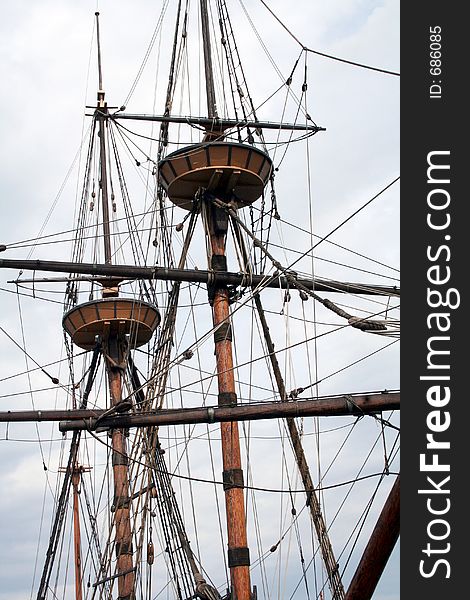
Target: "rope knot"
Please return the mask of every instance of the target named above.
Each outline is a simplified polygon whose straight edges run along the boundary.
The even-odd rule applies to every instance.
[[[191,349],[187,349],[184,353],[183,351],[183,355],[182,355],[185,360],[190,360],[193,356],[194,354],[192,350]]]
[[[367,320],[356,317],[349,317],[348,322],[351,326],[359,329],[363,331],[377,331],[386,330],[386,326],[382,323]]]

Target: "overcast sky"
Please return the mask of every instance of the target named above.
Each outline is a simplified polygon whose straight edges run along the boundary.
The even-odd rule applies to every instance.
[[[22,0],[2,6],[0,45],[0,133],[0,189],[1,197],[0,244],[9,244],[71,228],[78,184],[76,156],[89,121],[83,107],[95,104],[97,83],[94,35],[94,11],[100,10],[104,83],[108,104],[118,107],[126,102],[162,10],[162,1],[42,1]],[[299,96],[306,72],[308,85],[307,109],[315,123],[327,129],[310,139],[308,147],[296,143],[281,161],[283,149],[276,150],[276,192],[282,219],[308,230],[313,208],[314,233],[324,236],[399,176],[399,77],[308,54],[301,57],[291,87]],[[43,555],[37,556],[37,539],[43,511],[43,498],[50,500],[59,458],[58,445],[38,444],[35,426],[0,427],[0,452],[3,478],[0,511],[2,546],[0,550],[0,600],[17,600],[29,598],[34,574],[42,570]],[[302,44],[313,50],[399,73],[399,3],[395,0],[300,0],[294,3],[277,0],[267,3]],[[399,264],[399,189],[397,183],[332,236],[331,240],[379,262],[374,263],[331,246],[318,250],[318,256],[337,262],[316,262],[317,276],[395,286]],[[289,75],[301,51],[300,45],[270,14],[258,0],[228,1],[254,105],[260,105],[283,81]],[[25,344],[29,355],[41,365],[64,358],[61,327],[62,305],[14,295],[16,287],[6,282],[19,274],[6,270],[0,272],[1,327],[21,345]],[[4,333],[0,330],[0,410],[64,407],[59,389],[36,394],[8,395],[53,385],[41,372],[19,379],[5,379],[34,365]],[[366,362],[323,383],[322,394],[399,388],[397,343],[374,363]],[[356,331],[342,341],[325,342],[318,369],[323,377],[388,342]],[[128,112],[152,112],[156,61],[154,54],[127,105]],[[373,600],[398,599],[398,553],[395,552]],[[312,239],[284,224],[272,239],[303,253],[310,247]],[[30,257],[67,260],[71,250],[67,244],[38,246]],[[259,109],[259,119],[276,121],[283,114],[284,91]],[[153,46],[164,56],[171,44],[171,2],[165,23],[168,39]],[[305,381],[301,358],[290,358],[300,363],[289,371],[292,387]],[[204,95],[193,89],[192,113],[204,114]],[[2,258],[27,258],[30,246],[4,251]],[[284,120],[295,120],[296,103],[288,99]],[[60,438],[56,426],[41,429],[41,438]],[[167,70],[162,65],[157,100],[166,89]],[[244,6],[270,54],[266,55],[243,10]],[[41,535],[46,542],[51,510],[45,509]],[[278,314],[284,308],[279,294],[267,303]],[[275,330],[277,348],[286,345],[284,330]],[[282,263],[293,262],[295,254],[278,252]],[[261,461],[269,488],[269,463],[264,455]],[[375,516],[393,481],[379,496]],[[51,372],[66,381],[66,366],[60,373],[54,366]],[[157,101],[155,112],[163,113],[162,103]],[[339,542],[347,534],[337,530]],[[61,293],[50,297],[61,303]],[[200,476],[208,476],[201,463]],[[352,263],[357,270],[342,267]]]

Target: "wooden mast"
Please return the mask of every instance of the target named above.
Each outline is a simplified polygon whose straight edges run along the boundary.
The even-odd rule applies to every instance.
[[[84,467],[78,464],[75,452],[75,459],[71,465],[65,468],[59,468],[59,472],[68,472],[70,476],[73,493],[73,499],[72,503],[73,509],[73,535],[74,557],[75,589],[75,600],[82,600],[83,596],[83,584],[81,554],[81,532],[80,523],[79,500],[81,476],[83,472],[91,470],[91,467]]]
[[[213,75],[211,48],[209,29],[209,22],[207,0],[200,0],[201,21],[203,44],[206,90],[208,117],[210,119],[216,119],[218,116],[217,112],[215,91]]]
[[[97,97],[98,103],[96,112],[99,126],[100,150],[100,181],[102,204],[105,263],[110,265],[111,261],[110,231],[109,220],[109,210],[107,184],[106,146],[105,128],[107,109],[105,101],[105,93],[103,89],[99,27],[99,12],[96,12],[97,43],[98,49],[98,67],[99,83]]]
[[[233,597],[239,600],[250,600],[251,594],[249,567],[249,553],[247,544],[246,521],[243,488],[243,472],[241,466],[239,435],[237,422],[221,423],[222,456],[223,460],[223,476],[226,506],[228,538],[228,562],[231,574]],[[214,336],[218,387],[218,406],[236,405],[237,400],[233,367],[232,344],[228,290],[226,286],[215,285],[209,292],[211,296],[213,324],[216,329]],[[224,219],[219,223],[215,215],[217,209],[207,204],[206,232],[209,238],[212,254],[211,262],[212,268],[225,267],[225,236],[227,230],[220,226],[228,222]]]
[[[132,536],[130,516],[129,478],[125,428],[120,428],[111,429],[112,463],[114,482],[115,539],[115,545],[118,581],[118,600],[132,600],[134,596],[134,582]],[[123,345],[116,334],[109,338],[107,351],[106,362],[111,399],[111,404],[119,412],[128,408],[127,402],[123,407],[122,394],[122,375],[124,371]]]
[[[133,563],[132,535],[130,517],[129,478],[125,429],[121,428],[111,429],[112,464],[114,483],[115,544],[118,593],[118,600],[133,600],[135,579]],[[118,413],[130,409],[130,403],[122,401],[122,377],[125,370],[126,360],[127,342],[125,336],[115,330],[110,332],[103,344],[103,352],[106,359],[111,405]],[[109,218],[107,161],[105,131],[105,119],[100,113],[106,110],[102,80],[100,39],[99,32],[99,13],[96,12],[99,82],[97,116],[99,123],[101,192],[102,202],[105,263],[111,264],[111,252]],[[119,296],[118,288],[103,288],[103,296]]]
[[[251,588],[249,567],[250,562],[247,538],[243,486],[243,474],[241,462],[238,422],[221,423],[221,440],[228,541],[228,564],[230,571],[232,588],[231,597],[237,600],[251,600]],[[212,306],[213,323],[215,330],[214,338],[218,388],[218,406],[232,405],[237,403],[233,363],[229,300],[229,293],[226,286],[216,284],[212,287],[208,285],[209,299]],[[225,242],[228,226],[228,217],[210,203],[209,195],[205,194],[203,204],[205,231],[209,241],[210,253],[210,269],[226,271]],[[200,0],[201,19],[204,55],[208,118],[217,118],[217,112],[211,54],[207,0]],[[206,129],[204,141],[211,141],[216,133]]]

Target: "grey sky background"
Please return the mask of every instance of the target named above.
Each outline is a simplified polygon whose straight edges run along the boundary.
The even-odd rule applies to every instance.
[[[90,119],[84,116],[84,105],[95,105],[97,84],[94,30],[94,10],[101,12],[104,85],[109,105],[120,106],[128,96],[161,12],[162,2],[139,1],[20,1],[3,6],[0,27],[0,133],[0,180],[1,200],[0,243],[9,244],[72,228],[79,181],[76,156]],[[293,144],[280,164],[283,148],[276,150],[276,195],[281,218],[307,230],[313,212],[314,233],[324,236],[399,175],[399,78],[308,54],[306,64],[302,55],[291,87],[299,95],[306,66],[308,81],[307,110],[316,123],[327,128],[309,141],[308,155],[302,142]],[[0,426],[0,452],[2,468],[0,575],[0,600],[17,600],[34,597],[50,526],[50,501],[56,485],[56,471],[61,459],[57,426],[39,426],[41,442],[35,426]],[[275,0],[268,4],[303,44],[321,52],[393,71],[399,71],[399,1],[346,0],[285,2]],[[397,183],[332,236],[331,240],[383,264],[375,264],[330,245],[320,247],[315,267],[317,276],[395,286],[397,272],[381,265],[399,268],[399,189]],[[244,13],[245,7],[283,77],[287,77],[302,49],[257,0],[238,1],[228,1],[250,90],[258,106],[283,82],[260,45]],[[61,323],[63,294],[48,294],[58,304],[14,295],[15,286],[6,282],[17,277],[16,271],[1,271],[0,276],[1,325],[41,366],[64,358]],[[0,330],[0,410],[63,407],[65,400],[59,388],[26,395],[23,390],[51,388],[50,380],[40,372],[18,378],[7,378],[35,365]],[[399,388],[398,348],[398,343],[369,360],[322,382],[321,394]],[[319,343],[319,372],[322,377],[385,345],[388,340],[356,332]],[[155,110],[153,94],[156,61],[153,55],[127,106],[128,112],[163,113],[161,99],[166,89],[167,70],[162,66]],[[399,597],[399,568],[396,548],[373,600],[394,600]],[[273,242],[303,252],[311,246],[311,237],[284,224],[274,233]],[[330,483],[346,478],[357,450],[359,455],[380,431],[378,427],[362,432]],[[294,354],[284,366],[290,389],[309,380],[304,357]],[[269,450],[260,444],[258,482],[272,488],[277,480]],[[37,245],[30,258],[69,260],[70,248],[68,244]],[[257,115],[263,120],[278,120],[284,109],[284,91],[262,107]],[[352,495],[346,510],[349,524],[372,488],[371,482]],[[172,37],[171,4],[165,21],[169,37],[154,48],[160,48],[162,65]],[[204,94],[193,88],[191,114],[204,114]],[[370,518],[372,524],[395,478],[389,477],[390,482],[379,494]],[[195,451],[194,474],[208,476],[203,452]],[[278,314],[285,308],[280,292],[267,300],[267,308]],[[30,247],[8,249],[1,258],[29,258]],[[344,542],[348,529],[335,524],[332,531],[335,548]],[[277,348],[287,345],[282,314],[279,329],[274,328]],[[341,435],[333,434],[323,459],[333,456]],[[294,121],[297,106],[289,99],[285,111],[285,121]],[[260,499],[267,514],[278,509],[273,498]],[[66,381],[66,364],[46,370]],[[283,264],[295,260],[295,254],[276,250]],[[195,248],[193,259],[199,268],[205,268],[203,254]],[[249,319],[240,311],[238,332],[249,326]],[[297,296],[292,302],[292,314],[302,314]],[[218,560],[208,552],[207,564],[216,570]],[[300,325],[293,328],[293,340],[304,335]],[[259,435],[270,432],[261,423],[254,428]],[[339,505],[340,497],[329,495],[333,507]],[[200,322],[201,332],[208,326],[207,314]],[[199,489],[197,503],[205,501],[205,492]],[[303,261],[298,270],[309,270],[309,261]],[[315,450],[307,439],[305,448],[313,454]],[[203,350],[210,360],[212,352],[207,345]],[[313,433],[313,426],[306,422],[306,433]],[[42,526],[42,546],[36,543]],[[37,580],[31,597],[34,573]],[[380,469],[380,451],[375,465]]]

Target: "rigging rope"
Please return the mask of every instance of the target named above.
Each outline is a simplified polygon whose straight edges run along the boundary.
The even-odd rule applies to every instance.
[[[337,488],[361,481],[376,477],[381,477],[384,472],[376,472],[349,480],[338,483],[327,485],[318,485],[311,489],[315,491],[323,491]],[[257,486],[244,485],[243,489],[252,490],[269,493],[284,494],[305,494],[305,488],[299,489],[283,489],[269,488]],[[179,479],[222,486],[224,485],[224,481],[206,479],[198,477],[191,477],[174,472],[164,471],[171,478]],[[101,444],[111,450],[111,445],[102,439],[91,430],[86,430],[91,436]],[[129,461],[147,468],[147,464],[129,457]],[[398,473],[390,471],[388,475],[398,475]]]
[[[81,431],[73,432],[72,440],[70,444],[69,455],[61,490],[57,505],[45,562],[37,595],[37,600],[45,600],[59,541],[61,534],[67,508],[69,494],[72,483],[72,473],[77,464],[79,446],[81,435]],[[99,349],[95,349],[92,361],[92,367],[89,374],[87,383],[85,393],[80,404],[80,408],[86,408],[89,394],[95,377],[98,358]]]
[[[133,94],[147,62],[156,39],[159,31],[162,26],[165,13],[169,4],[169,0],[165,0],[163,3],[159,18],[158,19],[157,24],[152,35],[152,37],[145,54],[134,81],[124,101],[124,105],[127,105]]]
[[[368,332],[386,330],[386,324],[363,318],[354,317],[340,308],[330,300],[321,298],[320,296],[299,282],[293,274],[288,271],[288,267],[283,267],[273,256],[267,249],[265,245],[257,238],[251,232],[238,217],[231,203],[227,204],[218,200],[214,199],[214,204],[225,209],[232,218],[235,221],[244,229],[253,240],[254,245],[259,248],[271,261],[274,267],[284,274],[286,278],[292,286],[309,295],[313,298],[338,315],[346,319],[351,326]]]
[[[395,76],[400,76],[399,72],[396,72],[379,68],[340,58],[314,50],[308,47],[299,40],[280,19],[266,3],[264,0],[259,0],[263,5],[276,20],[295,41],[301,46],[304,51],[312,53],[330,59],[348,64],[366,69],[372,70],[378,72]]]
[[[54,377],[47,372],[44,367],[39,364],[19,343],[15,341],[13,337],[8,334],[4,328],[0,326],[0,330],[13,342],[15,346],[19,348],[24,354],[28,358],[36,365],[38,369],[42,371],[54,384],[59,385],[68,392],[65,387],[59,382],[58,378]],[[27,371],[11,376],[2,379],[1,381],[15,377],[20,375],[27,374],[31,373],[34,369],[28,369]],[[56,364],[61,361],[57,361],[49,364]]]

